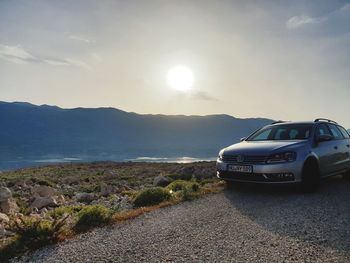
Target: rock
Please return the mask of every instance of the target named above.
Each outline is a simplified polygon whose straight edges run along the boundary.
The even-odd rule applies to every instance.
[[[8,223],[9,222],[9,218],[6,214],[2,213],[0,213],[0,223]]]
[[[13,236],[16,234],[3,228],[0,228],[0,238],[9,237],[9,236]]]
[[[186,166],[188,167],[184,167],[180,170],[181,174],[186,175],[192,175],[194,173],[195,169],[193,166]]]
[[[132,201],[129,196],[125,196],[121,197],[118,201],[117,208],[119,211],[123,211],[132,209],[133,206]]]
[[[37,186],[33,187],[31,191],[33,196],[36,197],[51,197],[55,195],[56,194],[56,190],[53,188],[48,186],[40,185],[42,186]]]
[[[216,173],[215,174],[215,170],[209,169],[205,169],[205,168],[203,169],[197,169],[195,170],[193,175],[194,175],[197,180],[207,179],[215,177]]]
[[[0,203],[1,212],[6,214],[8,215],[16,213],[18,211],[18,207],[15,201],[11,199],[7,199],[7,200]]]
[[[78,193],[75,195],[75,199],[79,202],[90,202],[96,199],[96,196],[92,193]]]
[[[66,201],[64,196],[63,195],[59,195],[56,200],[59,205],[64,205]]]
[[[46,207],[55,207],[57,206],[57,202],[56,202],[55,198],[51,197],[36,197],[32,204],[31,203],[30,208],[35,208],[40,209]]]
[[[101,190],[100,193],[101,196],[108,196],[115,193],[115,187],[112,185],[108,185],[104,183],[102,183],[100,187]]]
[[[12,197],[12,193],[10,189],[6,187],[1,187],[0,190],[0,202],[6,201],[6,200],[11,198]]]
[[[153,185],[155,186],[159,186],[164,187],[171,183],[172,180],[168,177],[167,177],[160,175],[156,177],[155,177],[153,181]]]
[[[44,215],[48,212],[47,207],[46,209],[45,207],[41,209],[40,212],[43,216]]]

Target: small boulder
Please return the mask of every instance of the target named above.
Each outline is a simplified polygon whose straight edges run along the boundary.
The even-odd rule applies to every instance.
[[[30,208],[36,208],[40,210],[41,209],[47,207],[55,207],[57,206],[57,202],[56,202],[55,198],[51,197],[36,197],[35,199],[30,206]]]
[[[181,174],[184,175],[192,175],[194,173],[195,169],[193,166],[185,166],[187,167],[183,167],[180,171]]]
[[[100,187],[100,195],[105,197],[110,195],[114,193],[115,193],[115,187],[112,185],[108,185],[104,183],[102,183]]]
[[[9,222],[9,218],[6,214],[2,213],[0,213],[0,224],[7,223]]]
[[[172,180],[168,177],[167,177],[160,175],[156,177],[155,177],[153,181],[153,185],[155,186],[159,186],[164,187],[170,184]]]
[[[92,193],[78,193],[75,195],[75,199],[79,202],[90,202],[96,199],[96,196]]]
[[[6,199],[6,200],[1,202],[0,205],[1,212],[6,214],[8,215],[16,213],[18,211],[18,207],[15,201],[11,199]]]
[[[40,210],[41,215],[45,215],[48,211],[49,210],[45,207]]]
[[[212,178],[216,176],[215,170],[211,169],[207,169],[203,168],[204,169],[196,169],[193,174],[196,179],[199,180]]]
[[[3,228],[0,228],[0,238],[8,237],[13,236],[16,234]]]
[[[12,197],[12,193],[10,189],[6,187],[1,187],[0,190],[0,202],[6,201],[7,200],[11,198]]]
[[[56,194],[56,190],[53,188],[48,186],[42,185],[38,186],[34,186],[31,191],[33,196],[36,197],[51,197],[55,195]]]
[[[59,205],[64,205],[66,201],[64,196],[63,195],[59,195],[56,200]]]

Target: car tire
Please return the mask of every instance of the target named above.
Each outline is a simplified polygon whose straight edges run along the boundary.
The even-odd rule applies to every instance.
[[[305,163],[303,167],[302,174],[301,191],[305,193],[313,192],[316,191],[320,183],[320,177],[319,168],[316,160],[310,159],[305,162]]]

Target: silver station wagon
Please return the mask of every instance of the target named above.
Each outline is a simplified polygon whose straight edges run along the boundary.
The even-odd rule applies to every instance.
[[[318,185],[321,178],[339,174],[350,174],[350,138],[348,132],[341,126],[335,122],[327,119],[317,119],[313,122],[275,122],[258,130],[246,138],[242,138],[240,143],[235,144],[221,150],[217,162],[217,176],[222,179],[230,183],[235,181],[244,182],[264,183],[275,184],[298,183],[306,190],[314,190]]]

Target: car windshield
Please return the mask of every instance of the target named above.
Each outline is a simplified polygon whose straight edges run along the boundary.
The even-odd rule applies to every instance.
[[[279,140],[305,140],[309,138],[311,133],[312,125],[313,124],[285,124],[281,125],[277,125],[271,126],[264,128],[256,132],[249,137],[248,136],[247,141],[256,141]]]

